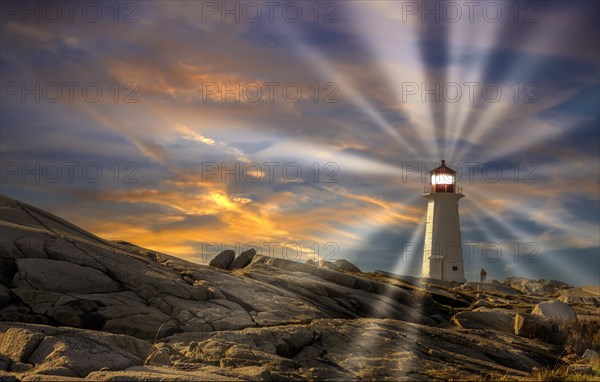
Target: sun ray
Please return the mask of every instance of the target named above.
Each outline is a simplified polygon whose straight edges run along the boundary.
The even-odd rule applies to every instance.
[[[471,264],[469,274],[474,280],[479,281],[478,272],[479,264],[489,272],[491,268],[497,270],[498,266],[493,264],[503,264],[502,271],[510,269],[511,273],[518,272],[515,276],[519,276],[527,278],[535,278],[534,274],[523,267],[518,267],[518,260],[511,251],[510,243],[504,242],[498,243],[498,232],[485,221],[476,213],[466,214],[467,220],[471,220],[475,223],[477,231],[483,235],[485,241],[482,243],[474,242],[462,243],[467,244],[471,247],[466,260],[467,264]],[[487,265],[494,265],[491,267]]]
[[[392,268],[395,274],[403,275],[409,258],[415,255],[415,246],[412,244],[417,244],[422,236],[424,231],[424,219],[420,219],[422,223],[416,224],[414,229],[406,246],[400,247],[396,263]],[[411,351],[419,341],[421,334],[418,326],[409,325],[405,325],[406,332],[402,334],[408,339],[398,344],[405,351],[409,357],[398,357],[398,368],[403,369],[410,370],[412,365],[416,360],[415,354]],[[387,317],[395,312],[389,311],[390,307],[389,302],[394,300],[395,288],[388,287],[379,295],[380,297],[372,304],[372,311],[375,316]],[[404,320],[418,324],[422,322],[421,318],[424,314],[422,310],[422,304],[413,294],[411,299],[412,303],[409,308],[405,313]],[[373,337],[369,339],[357,338],[352,344],[353,349],[362,349],[359,353],[366,357],[373,351],[379,347],[378,340]],[[416,257],[420,257],[418,252]]]
[[[488,256],[488,258],[504,265],[503,270],[510,273],[513,276],[518,276],[533,279],[539,279],[545,271],[535,271],[536,264],[544,262],[552,268],[561,270],[562,272],[572,274],[578,274],[579,270],[570,262],[564,257],[549,253],[545,253],[553,249],[542,247],[540,241],[518,241],[509,244],[508,242],[499,243],[502,250],[502,256],[496,261],[492,256]],[[481,219],[476,214],[472,214],[470,218],[478,222],[478,227],[485,236],[486,240],[497,243],[498,232],[490,227]],[[486,210],[483,208],[479,208],[478,211]],[[500,223],[506,226],[505,222],[500,221]],[[529,240],[529,238],[524,239]]]
[[[557,231],[553,236],[541,237],[531,228],[523,227],[517,228],[510,224],[510,220],[499,218],[498,214],[503,212],[492,213],[482,204],[477,201],[477,199],[484,200],[489,199],[490,194],[484,194],[474,191],[478,198],[471,198],[472,206],[482,214],[484,214],[498,225],[509,232],[515,237],[524,237],[520,232],[525,229],[530,236],[524,236],[526,240],[535,242],[541,247],[540,239],[543,239],[546,247],[544,250],[558,250],[568,248],[569,246],[584,247],[598,245],[597,232],[595,228],[584,222],[573,222],[565,223],[563,219],[547,211],[543,208],[529,207],[521,203],[515,203],[513,207],[505,202],[505,208],[503,213],[509,212],[512,219],[516,218],[523,221],[531,221]],[[557,237],[559,232],[564,236]]]
[[[413,231],[408,242],[404,243],[403,247],[399,249],[399,254],[395,263],[391,268],[393,273],[400,275],[410,275],[407,271],[410,266],[410,262],[411,256],[422,257],[421,245],[425,230],[425,213],[424,213]],[[421,259],[420,263],[422,263]]]
[[[462,135],[467,116],[472,106],[470,95],[465,91],[469,90],[465,85],[479,82],[482,77],[482,70],[490,53],[488,49],[483,48],[487,41],[493,40],[499,32],[500,24],[496,23],[486,23],[478,17],[471,23],[464,22],[452,24],[450,28],[450,57],[449,82],[457,83],[461,92],[461,96],[458,101],[451,104],[449,110],[448,131],[453,133],[446,141],[448,148],[449,158],[455,158],[457,145]]]
[[[297,43],[297,47],[305,58],[326,77],[331,78],[344,89],[344,94],[366,115],[371,118],[372,122],[400,144],[401,147],[413,156],[417,155],[416,151],[407,140],[405,140],[402,136],[368,100],[354,87],[350,81],[332,67],[317,50],[303,43]]]
[[[382,71],[396,97],[395,101],[399,109],[408,119],[404,128],[410,129],[418,139],[416,143],[421,154],[425,153],[430,158],[437,158],[440,154],[439,149],[435,152],[431,149],[436,134],[434,121],[426,103],[422,102],[420,94],[408,97],[408,89],[413,89],[413,85],[420,86],[427,81],[423,62],[420,58],[417,35],[418,23],[398,20],[401,16],[396,14],[397,8],[388,8],[389,2],[372,3],[354,3],[355,11],[361,15],[361,21],[359,25],[362,37],[377,58],[376,64]],[[394,45],[394,49],[389,48]]]

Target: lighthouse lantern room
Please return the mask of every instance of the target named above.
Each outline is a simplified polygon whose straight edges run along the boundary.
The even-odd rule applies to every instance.
[[[456,186],[456,172],[447,166],[443,159],[441,165],[430,172],[430,190],[423,195],[428,201],[425,235],[423,250],[423,262],[422,277],[463,282],[465,279],[458,209],[458,200],[464,196]]]
[[[454,192],[456,184],[456,172],[450,168],[445,165],[445,160],[442,160],[442,165],[431,171],[430,181],[431,185],[431,192]]]

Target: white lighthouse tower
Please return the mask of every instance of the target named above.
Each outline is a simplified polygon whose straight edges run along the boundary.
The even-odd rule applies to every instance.
[[[465,282],[458,208],[458,200],[464,196],[456,186],[456,172],[445,165],[445,161],[443,159],[441,165],[430,172],[430,190],[423,195],[428,201],[424,246],[423,251],[423,262],[422,277],[463,282]]]

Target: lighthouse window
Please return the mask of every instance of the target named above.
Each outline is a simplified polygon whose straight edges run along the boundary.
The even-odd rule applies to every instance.
[[[452,269],[453,271],[457,271],[458,269],[458,267],[457,266],[453,266]]]
[[[453,184],[454,182],[453,175],[449,174],[434,174],[432,177],[432,184]]]

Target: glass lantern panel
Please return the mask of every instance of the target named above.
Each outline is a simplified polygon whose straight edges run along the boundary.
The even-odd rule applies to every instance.
[[[431,180],[432,184],[436,185],[441,184],[439,185],[450,184],[454,184],[454,175],[450,174],[433,174]]]

